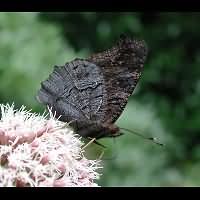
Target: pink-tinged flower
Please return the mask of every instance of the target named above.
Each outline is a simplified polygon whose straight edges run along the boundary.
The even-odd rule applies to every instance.
[[[72,130],[66,123],[61,122],[54,118],[53,114],[49,111],[49,117],[43,115],[41,116],[37,114],[26,111],[24,105],[18,110],[14,110],[14,105],[4,105],[0,104],[1,111],[0,130],[0,187],[66,187],[99,186],[93,181],[99,179],[100,175],[96,170],[102,167],[100,165],[100,160],[89,160],[84,156],[83,143],[78,135],[74,134]]]

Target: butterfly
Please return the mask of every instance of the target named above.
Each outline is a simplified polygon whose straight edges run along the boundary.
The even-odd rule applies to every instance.
[[[147,47],[145,41],[136,40],[124,35],[121,35],[118,42],[111,48],[102,52],[94,54],[85,59],[81,59],[77,58],[67,63],[63,66],[54,66],[53,71],[45,81],[41,82],[41,87],[38,92],[37,99],[40,103],[52,108],[52,112],[56,111],[57,116],[60,116],[59,120],[66,122],[71,122],[70,124],[81,137],[88,138],[93,138],[98,139],[108,137],[116,137],[122,135],[119,127],[115,123],[124,109],[128,101],[128,97],[132,94],[140,77],[147,54]]]

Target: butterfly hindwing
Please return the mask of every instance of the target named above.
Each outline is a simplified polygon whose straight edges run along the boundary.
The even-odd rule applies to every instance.
[[[59,66],[54,67],[54,71],[50,74],[49,78],[41,83],[41,88],[38,93],[37,98],[39,101],[51,107],[54,112],[56,110],[57,116],[61,115],[61,120],[66,121],[74,121],[72,120],[81,121],[101,121],[103,111],[99,111],[101,107],[104,107],[105,92],[105,88],[104,84],[103,75],[98,66],[82,59],[75,59],[73,62],[67,63],[63,66],[57,67]]]

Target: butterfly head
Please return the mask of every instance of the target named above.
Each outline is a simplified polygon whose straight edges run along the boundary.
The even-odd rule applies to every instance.
[[[105,137],[117,137],[122,135],[122,133],[120,133],[120,128],[114,124],[110,124],[105,126],[104,124],[105,129],[105,133],[107,133]]]

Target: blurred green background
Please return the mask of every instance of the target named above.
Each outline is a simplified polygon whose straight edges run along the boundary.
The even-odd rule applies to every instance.
[[[77,57],[83,58],[95,52],[104,50],[112,46],[118,39],[121,32],[133,37],[145,40],[149,48],[149,52],[141,79],[117,123],[121,127],[127,128],[149,136],[157,137],[161,142],[165,143],[165,147],[161,147],[129,133],[114,140],[105,138],[101,142],[110,148],[105,153],[104,166],[101,179],[97,182],[103,186],[191,186],[200,185],[200,134],[200,32],[200,13],[135,13],[83,12],[69,13],[0,13],[0,103],[14,102],[18,108],[23,104],[36,112],[43,112],[44,108],[36,101],[35,96],[42,80],[46,79],[52,70],[54,65],[61,65]],[[95,153],[100,152],[95,146]]]

